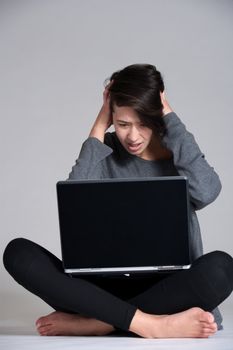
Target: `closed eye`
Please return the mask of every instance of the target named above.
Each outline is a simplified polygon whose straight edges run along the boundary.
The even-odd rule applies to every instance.
[[[126,127],[130,124],[124,123],[118,123],[119,126],[124,127]]]

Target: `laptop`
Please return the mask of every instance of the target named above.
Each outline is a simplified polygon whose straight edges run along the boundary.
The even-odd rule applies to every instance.
[[[178,176],[163,177],[132,179],[120,179],[68,181],[58,181],[57,186],[58,207],[59,217],[61,246],[64,271],[69,274],[125,274],[145,272],[171,271],[175,270],[186,269],[190,268],[189,241],[189,212],[188,181],[186,177]]]

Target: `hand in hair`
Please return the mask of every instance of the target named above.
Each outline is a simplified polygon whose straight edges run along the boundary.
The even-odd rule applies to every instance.
[[[112,80],[105,88],[104,92],[103,93],[103,106],[102,106],[104,113],[106,121],[107,127],[108,129],[112,124],[113,122],[111,113],[109,104],[110,100],[110,93],[109,89],[113,82]]]
[[[172,110],[165,96],[165,92],[163,91],[164,92],[160,92],[161,101],[163,106],[163,116],[164,116],[169,113],[173,111]]]
[[[101,108],[93,126],[90,133],[89,137],[94,137],[98,138],[101,142],[104,142],[104,136],[106,131],[112,124],[112,116],[110,111],[109,102],[110,99],[109,94],[109,87],[111,86],[112,82],[106,86],[104,91],[103,94],[103,104]]]

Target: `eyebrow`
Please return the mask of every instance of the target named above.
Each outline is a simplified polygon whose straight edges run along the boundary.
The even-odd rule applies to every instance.
[[[118,119],[117,118],[117,122],[128,124],[130,124],[132,123],[124,120]]]
[[[116,119],[116,122],[128,125],[134,124],[132,122],[124,121],[126,120]],[[142,123],[141,121],[139,121],[135,123],[139,124],[143,124]]]

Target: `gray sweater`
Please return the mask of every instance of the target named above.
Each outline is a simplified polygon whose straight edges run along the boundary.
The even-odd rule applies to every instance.
[[[188,177],[190,200],[190,253],[192,261],[203,254],[203,249],[201,236],[196,211],[203,208],[210,203],[213,202],[220,192],[221,188],[221,184],[218,176],[212,167],[209,165],[191,133],[186,130],[185,126],[173,111],[164,117],[167,128],[167,133],[163,140],[165,146],[171,151],[173,155],[172,159],[166,160],[151,161],[129,154],[123,147],[119,141],[115,133],[106,133],[104,143],[93,137],[88,138],[83,144],[79,157],[69,176],[69,180],[113,178],[130,178],[145,177],[168,176],[182,175]],[[220,329],[222,320],[220,313],[215,310],[214,315]]]

